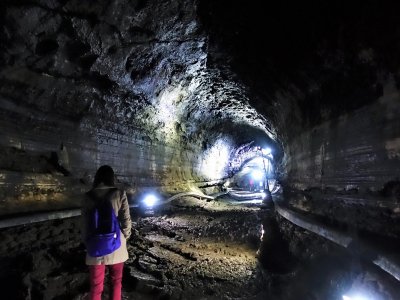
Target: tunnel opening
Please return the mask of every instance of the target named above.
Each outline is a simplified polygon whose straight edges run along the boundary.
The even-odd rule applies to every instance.
[[[227,184],[228,188],[231,185],[250,191],[262,191],[267,190],[276,192],[276,177],[274,167],[274,159],[270,148],[262,148],[258,146],[254,146],[244,151],[243,147],[230,163],[230,172],[232,177]]]

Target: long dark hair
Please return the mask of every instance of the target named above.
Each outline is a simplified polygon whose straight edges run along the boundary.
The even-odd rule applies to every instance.
[[[107,165],[103,165],[96,172],[93,184],[93,188],[95,188],[101,184],[102,183],[105,185],[110,186],[114,186],[115,184],[114,173],[113,169],[109,166]]]

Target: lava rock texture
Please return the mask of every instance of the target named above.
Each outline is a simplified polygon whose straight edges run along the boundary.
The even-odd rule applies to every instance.
[[[49,194],[43,186],[26,184],[30,173],[53,173],[55,178],[50,178],[51,194],[65,186],[76,191],[72,195],[67,192],[60,196],[59,206],[70,207],[75,205],[74,201],[85,187],[71,183],[56,175],[70,176],[84,183],[90,183],[90,175],[102,164],[110,164],[116,169],[120,180],[130,186],[157,186],[169,191],[227,177],[228,157],[241,142],[263,137],[268,141],[276,136],[267,120],[249,105],[248,92],[242,84],[231,77],[224,77],[219,69],[208,67],[208,35],[203,29],[198,16],[198,1],[93,1],[86,3],[79,1],[2,1],[1,6],[1,25],[0,90],[2,135],[0,139],[2,150],[9,154],[0,160],[4,183],[1,187],[6,209],[13,213],[7,202],[31,203],[30,208],[45,209],[48,205],[37,200],[36,194]],[[17,186],[18,193],[11,193],[9,185]]]
[[[227,177],[228,163],[239,146],[250,141],[272,145],[278,177],[290,188],[305,190],[309,188],[332,188],[340,191],[357,190],[361,193],[384,190],[385,185],[398,182],[399,160],[399,77],[398,39],[400,30],[392,4],[375,1],[348,4],[334,1],[312,5],[296,3],[288,7],[278,2],[265,9],[257,4],[247,6],[231,1],[212,2],[191,0],[169,1],[98,1],[87,3],[79,1],[19,1],[2,1],[1,8],[1,51],[0,94],[2,122],[1,148],[6,155],[0,162],[4,183],[0,189],[6,201],[24,201],[43,207],[36,194],[49,194],[44,187],[26,185],[27,172],[39,174],[53,172],[85,181],[100,164],[108,163],[115,167],[121,181],[132,186],[160,186],[169,191]],[[75,189],[75,196],[88,187],[77,186],[60,178],[51,178],[52,190]],[[59,196],[59,206],[72,207],[74,203],[64,199],[75,198],[65,194]],[[21,192],[12,193],[8,185],[16,185]]]
[[[282,204],[350,233],[355,237],[362,236],[378,243],[383,239],[393,253],[398,253],[395,243],[400,237],[400,117],[400,26],[396,1],[321,1],[314,3],[279,1],[268,3],[246,3],[233,1],[179,0],[129,0],[97,1],[5,0],[0,3],[0,212],[2,218],[13,214],[76,207],[84,191],[90,188],[94,172],[100,165],[109,164],[116,170],[119,185],[132,195],[136,189],[153,188],[168,194],[220,184],[231,175],[229,165],[242,148],[270,145],[278,181],[284,192]],[[167,223],[177,221],[168,217],[167,221],[154,218],[137,224],[150,237],[143,242],[142,253],[132,253],[137,259],[129,273],[134,284],[141,275],[155,286],[161,286],[169,273],[162,259],[163,250],[191,263],[203,261],[186,246],[179,247],[168,240],[188,239],[180,229],[171,234]],[[288,241],[297,237],[308,240],[304,234],[278,220],[278,225],[271,223],[271,235],[283,236],[275,242],[287,248],[288,265],[265,262],[267,267],[287,272],[296,269],[297,250]],[[46,282],[41,282],[34,266],[36,259],[57,266],[57,258],[69,253],[50,253],[48,257],[27,259],[28,276],[22,280],[25,292],[46,297]],[[22,246],[6,236],[8,248],[16,251]],[[40,244],[43,227],[33,245],[35,251],[48,246]],[[162,270],[140,275],[146,268],[153,269],[155,259]],[[193,276],[210,280],[205,266],[204,271]],[[170,289],[187,296],[177,285],[171,284]],[[59,276],[58,272],[44,271],[50,279]],[[190,225],[197,230],[207,228],[204,224]],[[74,225],[66,224],[63,229],[77,231]],[[251,293],[258,291],[258,280],[250,289]],[[157,247],[158,255],[147,252],[152,247]],[[322,292],[307,297],[325,297]],[[215,281],[228,279],[217,274]],[[252,277],[243,270],[243,278]]]

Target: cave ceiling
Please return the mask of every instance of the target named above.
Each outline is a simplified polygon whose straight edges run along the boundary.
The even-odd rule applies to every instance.
[[[6,105],[16,105],[29,114],[35,113],[62,117],[72,121],[128,133],[130,129],[140,129],[148,134],[149,139],[174,143],[199,143],[206,146],[220,135],[230,135],[229,139],[240,144],[247,135],[263,136],[267,139],[276,139],[276,134],[268,119],[259,114],[249,103],[248,92],[245,86],[231,76],[226,77],[218,67],[208,67],[208,35],[198,17],[197,1],[114,1],[110,3],[103,2],[61,1],[6,1],[2,6],[1,76],[0,91]],[[204,133],[217,132],[206,137]]]
[[[261,2],[244,5],[240,2],[220,1],[203,1],[200,12],[209,33],[209,63],[225,67],[220,70],[228,70],[236,75],[236,79],[244,83],[251,91],[251,104],[277,127],[281,127],[283,121],[288,117],[298,124],[302,124],[303,130],[364,106],[382,96],[383,86],[389,80],[393,78],[399,88],[399,69],[400,63],[398,55],[400,28],[392,1],[315,1],[303,2],[295,1]],[[299,133],[291,127],[293,136]]]

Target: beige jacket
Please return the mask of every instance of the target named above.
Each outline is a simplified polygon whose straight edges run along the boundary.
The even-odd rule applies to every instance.
[[[112,195],[111,202],[120,224],[121,234],[120,236],[121,240],[121,246],[117,250],[110,254],[100,257],[92,257],[87,254],[86,257],[86,265],[99,265],[103,264],[108,265],[124,262],[128,259],[128,255],[126,243],[131,234],[131,228],[132,224],[130,214],[129,206],[126,194],[127,193],[117,190]],[[85,240],[87,233],[87,215],[94,203],[87,195],[82,204],[82,232],[83,240]],[[103,185],[101,185],[92,190],[100,197],[107,193],[111,187]]]

